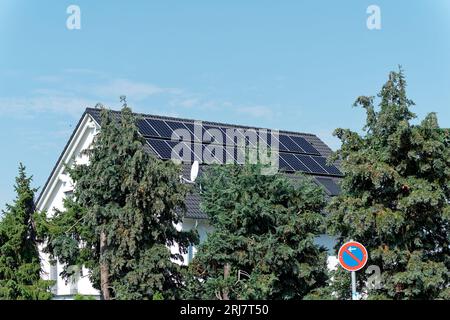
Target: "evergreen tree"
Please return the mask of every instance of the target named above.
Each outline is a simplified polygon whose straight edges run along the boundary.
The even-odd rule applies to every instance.
[[[349,130],[338,129],[335,133],[342,141],[342,147],[334,157],[342,159],[342,169],[345,176],[342,182],[342,194],[334,199],[328,208],[330,214],[329,229],[340,238],[336,248],[351,239],[361,242],[367,247],[369,254],[368,265],[378,265],[381,270],[381,288],[366,288],[365,283],[367,279],[364,269],[358,272],[358,288],[370,299],[450,299],[450,240],[449,236],[450,196],[450,146],[448,133],[439,128],[436,114],[430,113],[419,125],[410,123],[416,117],[409,109],[415,104],[407,98],[405,80],[401,68],[398,72],[392,72],[378,96],[380,100],[378,112],[374,106],[374,97],[359,97],[355,103],[367,111],[367,122],[364,136]],[[334,291],[338,298],[348,298],[350,293],[349,281],[350,273],[339,268],[334,275]]]
[[[325,204],[324,194],[321,188],[305,177],[298,179],[295,183],[282,174],[270,175],[261,174],[262,165],[247,164],[243,166],[235,165],[216,165],[209,167],[207,171],[200,179],[202,201],[201,208],[208,216],[214,230],[200,246],[197,253],[189,267],[190,277],[184,293],[186,298],[205,299],[301,299],[315,289],[324,285],[326,278],[326,250],[314,244],[314,237],[320,233],[323,220],[322,210]]]
[[[96,288],[100,289],[104,299],[149,299],[158,294],[167,300],[176,297],[177,290],[182,284],[181,266],[172,260],[182,260],[182,253],[186,253],[189,245],[197,240],[196,233],[190,232],[178,231],[175,225],[181,223],[184,212],[184,200],[189,188],[179,182],[180,166],[170,161],[162,161],[150,155],[144,148],[145,141],[139,134],[135,124],[136,120],[129,108],[124,106],[119,120],[115,121],[107,110],[102,111],[101,131],[95,138],[92,148],[86,152],[90,160],[88,165],[77,165],[68,171],[76,185],[74,195],[65,201],[65,212],[58,212],[45,224],[41,231],[48,236],[47,251],[65,265],[63,276],[70,277],[82,264],[90,269],[90,278]],[[180,251],[172,254],[168,247],[177,243]]]
[[[15,190],[17,195],[13,205],[7,205],[0,224],[0,300],[44,300],[49,299],[53,296],[50,292],[51,281],[46,281],[41,279],[41,267],[35,228],[33,217],[35,211],[34,200],[34,194],[38,190],[31,188],[32,177],[27,177],[25,168],[21,163],[19,166],[19,174],[16,180]]]

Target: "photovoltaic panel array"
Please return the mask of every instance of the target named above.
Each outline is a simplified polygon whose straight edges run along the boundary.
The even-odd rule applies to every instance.
[[[280,170],[288,172],[294,172],[298,171],[315,174],[326,175],[341,175],[340,171],[333,165],[326,165],[326,158],[321,156],[315,156],[298,154],[286,153],[280,152],[279,162]]]
[[[192,121],[176,121],[148,118],[140,118],[137,123],[140,132],[155,153],[162,159],[176,159],[186,162],[198,161],[209,163],[213,162],[220,163],[228,162],[241,163],[245,153],[243,146],[237,143],[244,142],[247,148],[257,148],[259,143],[267,143],[269,148],[275,148],[279,153],[279,166],[281,171],[292,172],[299,171],[312,174],[341,176],[340,170],[335,166],[327,164],[325,157],[321,156],[315,147],[304,138],[298,135],[281,133],[274,134],[269,130],[262,131],[257,129],[250,128],[223,126],[207,123],[198,125]],[[209,155],[209,161],[204,161],[205,154]]]
[[[326,160],[314,146],[303,137],[298,134],[291,134],[274,132],[270,130],[217,124],[208,122],[200,122],[201,126],[196,125],[197,123],[190,120],[156,118],[149,116],[140,116],[137,121],[137,127],[146,140],[148,144],[157,156],[163,159],[178,159],[184,162],[200,161],[205,162],[203,158],[205,153],[209,155],[209,161],[214,161],[218,163],[229,162],[242,163],[242,156],[245,152],[238,143],[244,142],[246,148],[257,148],[259,143],[268,144],[267,148],[275,149],[279,155],[279,167],[281,171],[292,172],[302,172],[321,175],[343,176],[336,166],[327,164]],[[95,110],[91,114],[100,121],[99,111]]]
[[[239,128],[215,126],[205,124],[195,130],[194,123],[154,119],[140,119],[137,124],[140,131],[145,137],[169,139],[177,138],[176,132],[184,132],[190,135],[191,141],[204,141],[209,142],[214,137],[210,132],[218,131],[223,138],[219,143],[224,144],[228,141],[232,141],[236,142],[240,139],[246,139],[246,144],[256,147],[254,142],[250,138],[253,133],[259,140],[261,133],[259,130],[250,128]],[[276,137],[271,136],[271,131],[267,130],[267,137],[264,137],[270,145],[278,144],[279,151],[317,155],[321,155],[313,146],[302,137],[293,135],[280,134]],[[211,143],[218,143],[216,140]],[[272,138],[277,141],[271,141]],[[187,138],[183,136],[185,140]]]

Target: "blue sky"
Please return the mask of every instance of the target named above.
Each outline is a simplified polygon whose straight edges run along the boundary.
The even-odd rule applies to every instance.
[[[127,94],[129,105],[136,111],[315,133],[335,149],[340,144],[331,134],[336,127],[361,129],[364,119],[364,111],[350,107],[357,96],[376,94],[390,71],[400,64],[404,67],[409,85],[409,95],[417,104],[414,110],[421,119],[430,111],[438,112],[441,126],[450,128],[450,2],[446,0],[398,1],[363,0],[333,1],[181,1],[92,1],[82,0],[62,1],[0,0],[0,209],[14,197],[13,185],[18,163],[22,161],[33,175],[36,187],[43,185],[85,107],[101,102],[109,107],[118,108],[120,95]],[[66,7],[76,3],[81,9],[81,30],[67,30],[66,25]],[[374,4],[381,8],[381,30],[370,30],[366,27],[367,7]]]

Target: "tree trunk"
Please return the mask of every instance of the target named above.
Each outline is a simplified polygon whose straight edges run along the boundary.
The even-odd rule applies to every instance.
[[[106,242],[107,244],[106,234],[103,230],[100,235],[100,273],[101,289],[101,293],[104,300],[110,300],[111,298],[110,294],[109,273],[109,268],[108,264],[104,258],[103,256],[106,250]]]
[[[229,278],[231,266],[227,263],[224,267],[224,279],[227,280]],[[222,296],[223,300],[229,300],[229,293],[227,288],[226,287],[223,291],[223,295]]]

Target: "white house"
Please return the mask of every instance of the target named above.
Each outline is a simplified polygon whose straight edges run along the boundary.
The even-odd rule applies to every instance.
[[[215,161],[221,161],[236,160],[238,152],[236,146],[229,146],[230,141],[234,144],[242,138],[243,143],[252,145],[261,142],[262,137],[266,137],[264,141],[277,146],[277,168],[289,175],[295,172],[300,171],[312,176],[318,184],[322,185],[329,196],[339,194],[339,188],[336,183],[342,175],[336,166],[328,166],[325,161],[332,151],[317,136],[310,134],[254,128],[211,122],[202,122],[184,119],[138,114],[138,129],[147,142],[146,149],[157,157],[168,160],[174,158],[174,150],[179,150],[177,155],[184,164],[185,172],[189,167],[189,163],[195,160],[205,163],[204,159],[198,156],[198,151],[202,153],[209,152],[208,156]],[[81,152],[90,146],[95,135],[101,129],[100,110],[87,108],[57,161],[37,201],[37,209],[41,211],[47,211],[50,216],[58,209],[63,210],[63,199],[73,191],[73,186],[70,178],[64,170],[66,164],[70,165],[75,162],[79,164],[88,163],[87,157]],[[99,295],[98,291],[93,288],[88,278],[88,270],[83,268],[77,277],[68,282],[59,276],[62,269],[60,264],[50,265],[47,254],[41,253],[43,262],[44,278],[57,281],[53,289],[56,299],[70,299],[77,293],[85,295]],[[186,199],[187,211],[183,223],[177,227],[187,230],[196,227],[199,232],[201,241],[205,239],[207,233],[211,231],[206,215],[199,210],[200,197],[194,193]],[[334,244],[334,240],[325,235],[318,238],[317,242],[330,249]],[[195,248],[191,248],[184,258],[184,263],[188,263],[195,253]],[[336,266],[336,258],[330,255],[329,260],[329,268]],[[182,156],[179,152],[180,142],[174,141],[174,137],[179,140],[182,135]],[[120,117],[120,112],[114,112],[115,116]]]

